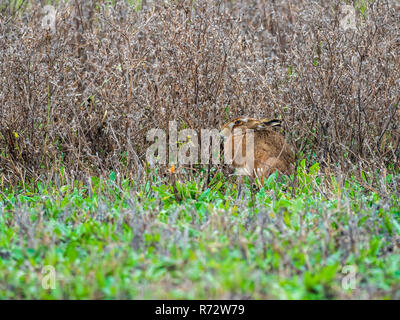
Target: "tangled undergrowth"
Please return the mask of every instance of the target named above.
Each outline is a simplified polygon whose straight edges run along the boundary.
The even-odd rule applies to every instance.
[[[400,299],[400,165],[400,58],[400,6],[397,0],[309,1],[220,0],[136,1],[32,1],[0,0],[0,264],[0,298],[42,299],[158,298],[235,299]],[[270,176],[263,189],[255,189],[250,182],[239,183],[223,165],[149,169],[146,157],[146,132],[157,127],[168,133],[169,121],[176,121],[180,129],[218,128],[226,120],[243,115],[257,117],[277,117],[283,120],[282,132],[296,148],[296,171],[291,177]],[[54,32],[43,27],[44,3],[54,5],[56,16]],[[352,5],[356,12],[355,29],[342,27],[344,4]]]
[[[152,127],[167,130],[169,121],[177,121],[180,128],[217,128],[228,119],[242,115],[283,118],[286,138],[295,145],[299,156],[327,167],[338,166],[344,174],[361,176],[364,171],[372,172],[385,168],[392,172],[399,170],[400,70],[399,56],[400,8],[398,1],[353,1],[357,12],[356,29],[345,30],[340,23],[343,18],[343,1],[216,1],[110,1],[51,1],[57,14],[54,33],[43,27],[43,7],[32,1],[23,1],[21,6],[10,0],[0,5],[0,181],[2,185],[23,184],[27,181],[53,181],[62,166],[72,181],[90,175],[110,174],[111,170],[134,180],[143,175],[147,147],[146,134]]]

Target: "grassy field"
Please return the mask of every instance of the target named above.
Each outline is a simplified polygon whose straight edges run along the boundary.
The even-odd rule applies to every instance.
[[[400,87],[399,30],[400,8],[398,0],[319,1],[255,0],[170,0],[166,1],[120,0],[107,1],[9,0],[0,3],[0,299],[235,299],[400,299]],[[195,160],[186,173],[178,165],[175,172],[163,162],[150,171],[147,151],[156,142],[148,138],[153,129],[159,129],[170,146],[199,142],[200,150],[207,150],[200,138],[203,129],[218,131],[224,123],[239,117],[281,119],[280,132],[295,149],[297,171],[290,177],[271,176],[262,190],[229,174],[228,163],[215,164],[209,171]],[[173,141],[172,122],[181,135],[184,129],[193,129]]]
[[[345,298],[400,299],[400,213],[399,190],[400,176],[382,175],[380,191],[374,191],[368,184],[368,176],[363,182],[337,180],[331,175],[321,174],[318,163],[305,170],[304,162],[298,169],[298,185],[294,191],[292,180],[271,176],[263,189],[257,190],[245,182],[239,194],[235,181],[229,181],[217,173],[207,189],[203,180],[181,183],[177,182],[175,190],[168,179],[162,180],[151,173],[144,184],[135,185],[127,180],[121,181],[112,173],[107,179],[92,178],[84,184],[64,185],[62,175],[58,185],[38,185],[35,191],[3,190],[0,201],[0,298],[56,299],[173,298],[196,299],[269,298],[288,299],[341,299]]]

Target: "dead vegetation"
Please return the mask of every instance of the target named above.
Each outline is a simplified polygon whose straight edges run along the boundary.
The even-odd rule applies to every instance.
[[[196,129],[218,127],[229,119],[243,115],[255,117],[281,118],[287,138],[297,149],[297,154],[327,166],[337,166],[345,173],[356,174],[363,170],[373,171],[383,168],[399,170],[400,145],[399,107],[400,93],[400,7],[397,0],[381,1],[354,1],[357,8],[357,30],[344,30],[340,25],[341,1],[191,1],[170,1],[145,4],[138,10],[122,1],[106,2],[94,1],[75,1],[57,5],[56,33],[51,33],[42,27],[42,6],[24,2],[24,7],[18,8],[5,4],[0,5],[0,181],[1,185],[56,179],[61,167],[70,179],[115,171],[125,176],[138,177],[145,161],[146,147],[146,132],[152,128],[167,128],[169,119],[178,121],[180,128],[187,127]]]

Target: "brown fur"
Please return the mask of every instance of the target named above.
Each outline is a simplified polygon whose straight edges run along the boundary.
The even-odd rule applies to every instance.
[[[263,178],[268,178],[268,176],[277,170],[281,173],[288,175],[293,173],[294,165],[294,156],[293,147],[288,144],[282,135],[272,129],[275,126],[280,126],[281,121],[276,119],[263,119],[259,120],[252,118],[242,117],[234,119],[222,126],[221,134],[228,138],[233,139],[233,133],[236,133],[235,129],[242,129],[239,132],[239,137],[242,137],[242,149],[243,155],[245,158],[246,143],[245,130],[250,129],[254,130],[254,170],[251,171],[245,168],[245,164],[238,164],[235,160],[235,153],[233,140],[232,139],[233,151],[233,159],[232,166],[237,169],[246,170],[246,174],[254,178],[259,178],[263,185]]]

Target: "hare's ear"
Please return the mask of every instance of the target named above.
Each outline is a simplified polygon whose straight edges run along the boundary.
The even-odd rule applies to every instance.
[[[268,127],[281,126],[282,120],[276,119],[262,119],[261,122],[264,127]]]

